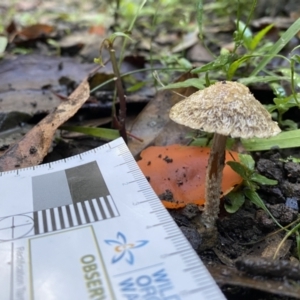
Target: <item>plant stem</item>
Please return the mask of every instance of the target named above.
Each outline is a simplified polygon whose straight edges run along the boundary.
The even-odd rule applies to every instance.
[[[120,105],[120,107],[118,119],[120,127],[121,128],[118,128],[120,132],[120,134],[123,138],[126,144],[127,144],[128,138],[127,140],[127,135],[125,123],[126,117],[126,96],[125,96],[123,87],[119,70],[118,65],[115,54],[115,51],[112,45],[111,46],[110,42],[108,47],[112,64],[113,69],[115,76],[116,88],[119,99]]]
[[[221,186],[222,180],[223,170],[225,163],[225,152],[227,136],[222,135],[215,133],[212,141],[212,145],[210,153],[206,175],[205,199],[206,201],[204,210],[202,216],[202,221],[204,225],[208,228],[214,227],[217,218],[219,213],[219,209],[221,192]]]

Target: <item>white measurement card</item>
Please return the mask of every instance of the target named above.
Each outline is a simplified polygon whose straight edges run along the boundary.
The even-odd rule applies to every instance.
[[[0,298],[4,300],[69,300],[101,299],[152,300],[200,300],[204,299],[215,300],[225,299],[221,292],[201,261],[159,200],[143,175],[123,140],[120,138],[101,147],[67,159],[30,168],[0,173]]]

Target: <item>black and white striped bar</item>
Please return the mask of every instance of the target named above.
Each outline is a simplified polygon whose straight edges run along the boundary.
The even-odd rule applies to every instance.
[[[34,212],[34,230],[36,235],[39,234],[50,232],[82,225],[100,221],[112,218],[118,217],[119,213],[111,197],[107,196],[85,201],[63,206],[42,210]]]

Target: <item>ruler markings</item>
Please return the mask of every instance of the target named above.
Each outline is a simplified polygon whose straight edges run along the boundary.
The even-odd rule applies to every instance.
[[[170,239],[173,243],[179,240],[182,240],[184,238],[180,235],[179,235],[176,237],[170,238]]]
[[[86,222],[87,223],[91,223],[91,221],[89,217],[89,215],[87,211],[87,209],[85,203],[86,202],[81,202],[81,205],[82,209]]]
[[[38,211],[37,214],[38,220],[36,223],[36,219],[35,222],[36,224],[37,222],[38,232],[39,234],[44,232],[44,226],[42,214],[42,211]]]
[[[73,227],[73,226],[77,226],[79,225],[76,215],[75,209],[73,204],[67,206],[67,212],[69,208],[70,214],[68,212],[70,226]]]
[[[157,216],[158,220],[163,223],[164,222],[170,222],[169,218],[165,216]]]
[[[169,218],[170,220],[170,215],[168,211],[166,211],[166,209],[160,204],[162,203],[157,203],[158,207],[156,210],[153,210],[148,213],[159,215],[162,215]],[[150,205],[150,206],[154,206],[152,205],[154,204]]]
[[[155,199],[150,199],[143,201],[136,202],[135,206],[136,205],[143,204],[152,202],[153,201],[157,201],[156,197]]]
[[[76,218],[78,225],[82,225],[83,223],[82,222],[78,208],[76,204],[73,205],[76,216]]]
[[[208,277],[206,272],[203,272],[203,270],[199,268],[197,269],[200,269],[200,274],[194,270],[189,271],[190,275],[191,273],[197,281],[201,281],[204,286],[204,281],[210,282],[210,281],[209,277]]]
[[[154,194],[151,188],[150,187],[146,187],[148,188],[141,189],[136,192],[152,192],[150,193]]]
[[[39,226],[38,212],[36,211],[33,212],[34,222],[34,232],[35,234],[39,234],[39,228],[38,224]]]
[[[123,157],[123,159],[126,163],[128,169],[131,169],[136,168],[136,161],[130,156],[126,157]]]
[[[160,217],[169,218],[169,216],[168,212],[165,211],[165,208],[160,206],[160,209],[151,211],[148,213],[153,214],[155,214],[157,217],[162,218]]]
[[[170,236],[165,237],[165,239],[181,238],[180,239],[182,238],[182,234],[180,233],[178,233],[178,234]]]
[[[95,221],[99,221],[99,218],[98,217],[95,209],[93,200],[96,200],[94,199],[90,200],[87,200],[89,204],[89,206],[91,210],[92,216],[93,214],[93,218]]]
[[[52,230],[50,231],[56,231],[57,229],[56,222],[54,214],[54,210],[52,209],[50,209],[50,221],[52,226]]]
[[[95,210],[95,212],[99,221],[104,219],[104,218],[99,208],[99,203],[98,205],[97,199],[92,199],[92,203]],[[99,199],[98,200],[99,202]]]
[[[34,235],[51,232],[81,225],[95,222],[110,218],[118,217],[119,213],[117,208],[111,196],[109,195],[104,198],[87,200],[83,202],[77,202],[75,205],[73,204],[51,208],[33,212],[34,226]]]
[[[122,158],[126,161],[128,162],[133,160],[132,155],[127,151],[123,153]]]
[[[57,207],[53,209],[54,216],[55,220],[56,228],[54,229],[58,230],[62,228],[61,227],[59,215],[58,209]]]
[[[52,231],[53,230],[52,227],[52,222],[50,213],[50,209],[46,209],[46,217],[48,232]]]
[[[123,162],[125,163],[121,163],[114,166],[114,168],[124,165],[127,165],[127,162]]]
[[[185,249],[189,249],[185,247],[189,246],[188,247],[191,245],[187,244],[183,244],[181,245],[174,245],[174,248],[178,251],[184,250]]]
[[[172,220],[168,220],[167,222],[163,222],[163,226],[165,230],[173,228],[174,228],[178,229],[174,226],[176,226],[173,222]]]
[[[42,212],[43,224],[44,232],[48,232],[47,220],[46,216],[46,212],[44,209]]]
[[[180,240],[174,240],[173,243],[174,245],[189,244],[189,242],[183,238]]]
[[[199,269],[199,266],[192,265],[194,266],[187,268],[183,269],[184,272],[191,272],[196,269]],[[186,266],[191,265],[193,264],[191,263],[186,263],[185,261],[186,265]]]
[[[199,259],[188,259],[193,257],[189,254],[189,256],[183,255],[182,254],[182,259],[187,265],[190,264],[195,264],[193,263],[199,264]]]
[[[98,206],[99,210],[100,209],[102,217],[102,219],[107,219],[107,216],[104,210],[101,202],[99,198],[96,199]]]
[[[153,210],[157,208],[162,207],[161,201],[159,201],[156,197],[156,201],[151,202],[150,205]]]
[[[83,208],[84,206],[88,215],[89,220],[88,224],[89,223],[95,222],[95,221],[90,205],[88,200],[87,200],[83,202]]]
[[[156,215],[157,217],[161,217],[168,218],[170,220],[171,220],[170,215],[166,209],[160,204],[162,203],[158,203],[158,208],[155,210],[153,210],[149,213],[152,213]]]
[[[135,182],[136,182],[139,189],[140,190],[145,190],[143,189],[148,188],[148,184],[149,184],[147,180],[145,183],[145,178],[139,178],[141,179],[136,179]]]
[[[88,223],[86,221],[82,207],[82,203],[80,202],[75,203],[77,204],[78,211],[81,219],[81,223],[84,224]]]
[[[136,180],[132,180],[134,181],[129,181],[123,184],[129,185],[128,184],[136,183]]]
[[[182,255],[183,257],[183,259],[187,259],[193,257],[193,253],[192,252],[190,253],[186,253]],[[196,259],[195,256],[194,258]]]
[[[107,195],[107,199],[113,212],[113,216],[115,217],[120,216],[119,212],[111,196],[109,195]]]
[[[173,224],[171,224],[170,225],[170,221],[166,222],[157,223],[152,225],[147,226],[149,229],[153,227],[162,226],[170,226],[171,225],[173,228]]]
[[[139,168],[135,168],[135,169],[128,171],[127,172],[127,173],[131,173],[132,174],[137,173],[139,175],[143,174]]]
[[[100,197],[101,206],[102,206],[106,216],[106,218],[110,218],[110,216],[111,218],[110,213],[107,206],[106,207],[105,199],[102,197]]]
[[[141,188],[149,184],[147,180],[146,180],[144,175],[140,175],[137,177],[138,176],[133,176],[139,187],[140,188]]]
[[[108,201],[107,197],[104,197],[104,201],[109,212],[110,217],[114,217],[114,213],[111,207],[109,202]]]
[[[173,228],[169,228],[165,229],[165,232],[169,235],[173,234],[178,233],[178,232],[177,228],[171,227]]]
[[[166,258],[171,256],[178,255],[185,252],[190,251],[191,251],[191,249],[189,245],[188,244],[188,248],[182,249],[179,251],[167,253],[162,255],[161,257]]]
[[[70,227],[73,227],[74,226],[72,213],[71,208],[72,207],[74,206],[72,205],[66,205],[65,207],[66,209],[67,217]],[[74,214],[75,216],[75,211]]]
[[[162,263],[159,263],[145,267],[137,269],[123,273],[117,274],[112,277],[117,277],[130,274],[142,271],[143,270],[144,270],[156,267],[164,264]]]

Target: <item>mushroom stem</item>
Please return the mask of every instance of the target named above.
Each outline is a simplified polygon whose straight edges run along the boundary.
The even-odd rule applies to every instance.
[[[208,228],[215,226],[215,221],[217,218],[219,213],[219,209],[221,192],[221,187],[223,170],[225,163],[225,152],[227,136],[215,133],[213,139],[206,174],[205,201],[206,199],[205,207],[202,216],[202,221],[204,225]]]

